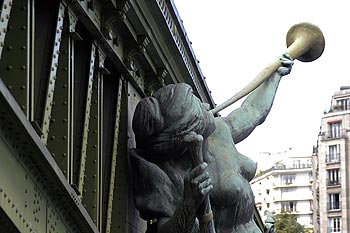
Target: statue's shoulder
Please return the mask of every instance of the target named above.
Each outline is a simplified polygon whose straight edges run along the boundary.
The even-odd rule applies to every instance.
[[[230,139],[231,137],[231,129],[230,125],[224,117],[216,117],[215,120],[215,127],[216,127],[214,131],[211,135],[210,137],[220,139],[220,140],[226,139]],[[223,140],[225,141],[227,140]]]

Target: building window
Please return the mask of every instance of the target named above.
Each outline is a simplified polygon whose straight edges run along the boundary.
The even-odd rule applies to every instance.
[[[296,202],[281,202],[281,208],[282,212],[296,212]]]
[[[340,183],[340,170],[338,169],[329,169],[331,170],[327,170],[327,184],[328,186],[339,185]]]
[[[330,128],[330,138],[339,138],[341,137],[342,127],[341,122],[334,122],[329,124]]]
[[[295,182],[295,176],[297,175],[290,174],[288,175],[283,175],[281,176],[282,182],[283,185],[287,185],[294,184]]]
[[[332,233],[336,233],[341,232],[341,218],[339,217],[331,217],[333,218],[329,218],[329,230],[328,232]]]
[[[348,110],[350,109],[349,106],[350,108],[349,103],[349,99],[341,99],[336,101],[337,110]]]
[[[270,209],[270,203],[266,203],[268,209],[269,207]]]
[[[340,210],[340,193],[331,193],[333,194],[328,194],[328,210]]]
[[[300,160],[293,160],[293,168],[301,168],[301,166],[300,163],[301,165]]]
[[[326,163],[332,163],[339,162],[340,160],[340,144],[336,144],[338,145],[330,145],[329,148],[328,155],[326,155]]]

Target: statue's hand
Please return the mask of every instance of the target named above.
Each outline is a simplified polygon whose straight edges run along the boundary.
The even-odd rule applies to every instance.
[[[277,69],[277,73],[282,76],[288,75],[291,71],[292,67],[294,63],[293,59],[292,59],[287,52],[280,57],[280,61],[282,66]]]
[[[206,195],[208,195],[213,188],[212,182],[210,178],[209,174],[206,170],[206,169],[208,165],[204,162],[192,169],[186,176],[184,180],[184,200],[185,204],[189,205],[197,210],[199,206],[203,201]]]

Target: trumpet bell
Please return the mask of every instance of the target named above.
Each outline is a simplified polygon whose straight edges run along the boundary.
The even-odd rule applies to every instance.
[[[315,60],[321,56],[324,50],[325,46],[325,40],[322,31],[316,25],[309,23],[303,22],[305,23],[300,23],[296,24],[290,28],[287,34],[286,43],[288,48],[294,42],[298,40],[298,38],[303,38],[304,41],[310,41],[306,43],[309,47],[307,51],[296,57],[294,57],[290,54],[292,58],[304,62],[310,62]]]

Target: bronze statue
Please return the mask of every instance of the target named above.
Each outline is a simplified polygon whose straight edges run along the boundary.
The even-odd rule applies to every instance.
[[[279,67],[261,81],[260,85],[249,95],[240,107],[232,112],[226,117],[214,117],[207,104],[203,103],[194,95],[190,86],[184,83],[168,85],[156,91],[152,97],[147,97],[141,100],[136,108],[133,120],[133,128],[135,135],[137,148],[130,150],[130,160],[133,176],[134,200],[142,218],[156,222],[156,233],[187,233],[206,232],[229,233],[240,232],[253,233],[261,231],[255,223],[253,218],[254,210],[254,195],[248,182],[254,177],[256,170],[256,163],[236,150],[235,145],[249,136],[254,129],[264,121],[270,111],[281,77],[290,73],[294,61],[287,53],[278,58]]]

